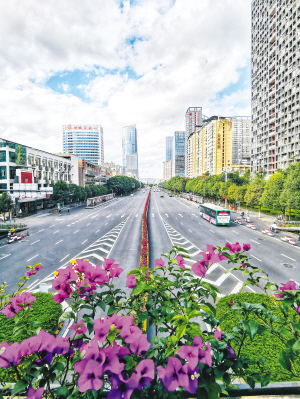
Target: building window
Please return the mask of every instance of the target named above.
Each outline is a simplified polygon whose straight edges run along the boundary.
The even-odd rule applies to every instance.
[[[13,152],[9,152],[9,162],[15,163],[16,161],[16,154]]]
[[[6,151],[0,151],[0,162],[6,162]]]
[[[0,190],[6,190],[7,188],[7,184],[0,184]]]
[[[2,180],[7,178],[6,170],[6,166],[0,166],[0,179],[2,179]]]

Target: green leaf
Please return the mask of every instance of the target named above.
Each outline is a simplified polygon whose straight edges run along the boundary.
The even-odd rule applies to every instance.
[[[243,321],[242,324],[246,332],[252,340],[253,340],[255,336],[258,331],[259,326],[258,323],[253,320],[249,320],[247,321]]]
[[[270,376],[268,375],[262,375],[261,378],[261,386],[262,388],[266,386],[270,383]]]
[[[125,370],[128,370],[132,368],[134,364],[134,360],[133,357],[132,357],[128,355],[127,354],[125,358],[126,360]]]
[[[28,383],[24,380],[20,380],[18,381],[17,381],[12,390],[12,396],[14,396],[18,393],[19,393],[24,390],[25,390],[25,389],[28,385]]]
[[[295,323],[292,325],[293,329],[299,333],[300,333],[300,322],[296,323]]]
[[[62,371],[66,368],[65,367],[64,363],[60,362],[59,362],[55,364],[55,369],[57,369],[58,371]]]
[[[108,310],[107,315],[109,316],[116,312],[117,310],[114,306],[110,306]]]
[[[101,300],[97,303],[97,307],[98,305],[105,313],[106,306],[105,302],[102,300]]]
[[[69,395],[69,391],[67,387],[63,386],[61,387],[60,387],[56,390],[56,394],[59,396],[65,396],[65,397]]]
[[[249,386],[253,389],[255,388],[255,382],[253,378],[249,377],[247,377],[247,382]]]
[[[298,339],[294,344],[292,348],[293,348],[294,351],[300,351],[300,339]]]
[[[186,325],[181,325],[177,327],[176,332],[176,336],[178,340],[185,334],[186,329]]]
[[[72,312],[64,312],[60,317],[58,323],[67,319],[71,319],[75,320],[75,318],[76,318],[74,313]]]
[[[280,353],[279,358],[279,362],[283,368],[284,368],[289,371],[291,371],[291,362],[289,356],[287,354],[283,349]]]
[[[144,320],[146,320],[148,316],[148,312],[147,311],[143,312],[139,310],[137,311],[136,312],[137,316],[140,322],[144,322]]]

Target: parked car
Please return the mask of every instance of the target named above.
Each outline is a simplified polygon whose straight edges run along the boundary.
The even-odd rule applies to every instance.
[[[245,226],[254,230],[256,230],[257,229],[255,225],[253,223],[249,223]]]
[[[282,241],[292,243],[290,244],[295,245],[295,240],[292,236],[288,235],[285,235],[281,237],[281,239]]]
[[[263,229],[262,232],[264,234],[266,234],[270,236],[274,236],[274,234],[272,230],[270,229]]]

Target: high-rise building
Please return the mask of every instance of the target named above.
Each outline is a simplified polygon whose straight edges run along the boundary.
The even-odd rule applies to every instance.
[[[94,163],[104,163],[104,154],[103,133],[103,129],[101,125],[63,125],[63,152],[77,155],[79,159],[84,159]]]
[[[136,125],[131,125],[129,126],[123,127],[122,142],[123,164],[123,174],[125,175],[127,174],[134,175],[137,180],[139,176],[138,169],[138,161],[137,138],[137,134]]]
[[[193,178],[200,176],[208,172],[211,175],[221,174],[225,166],[229,170],[242,172],[249,168],[250,160],[250,147],[251,117],[234,117],[226,118],[214,116],[205,121],[203,127],[190,135],[188,139],[188,177]]]
[[[202,107],[189,107],[186,112],[185,117],[185,141],[186,139],[185,148],[185,176],[189,175],[188,174],[188,155],[187,153],[188,147],[187,143],[188,139],[192,133],[198,130],[201,125],[202,127]]]
[[[252,0],[252,7],[252,134],[251,170],[256,171],[262,168],[266,170],[268,175],[272,174],[279,168],[285,168],[295,161],[300,161],[300,151],[299,89],[300,73],[299,64],[300,60],[298,27],[299,21],[299,0],[293,0]]]
[[[173,136],[167,136],[166,139],[166,161],[172,161],[173,159]]]
[[[172,160],[163,162],[163,180],[166,181],[170,180],[172,177]]]
[[[173,176],[177,176],[184,177],[185,175],[185,147],[186,143],[185,136],[185,132],[183,131],[176,131],[174,134],[173,156],[172,169],[172,174]]]

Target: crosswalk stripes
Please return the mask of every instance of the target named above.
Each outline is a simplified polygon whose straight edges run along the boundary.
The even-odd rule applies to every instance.
[[[118,225],[78,254],[72,258],[75,259],[88,259],[93,264],[97,264],[102,265],[104,258],[108,258],[122,230],[127,222],[129,218],[129,216]],[[51,289],[52,285],[52,281],[54,277],[53,273],[52,273],[40,281],[30,288],[30,292],[36,292],[39,290],[35,289],[40,283],[47,283],[51,281],[51,284],[48,284],[48,289]],[[71,256],[68,261],[62,266],[57,270],[67,267],[70,263]]]
[[[212,265],[208,271],[207,270],[206,276],[203,280],[218,287],[222,292],[222,294],[217,294],[221,297],[228,295],[232,293],[236,293],[242,288],[243,282],[237,277],[231,273],[225,274],[226,268],[221,265],[217,263]],[[183,249],[188,251],[191,259],[186,259],[187,266],[191,266],[195,263],[199,261],[199,252],[203,252],[199,248],[167,223],[162,219],[163,224],[170,239],[172,244]],[[248,291],[255,292],[250,287],[246,287],[246,290]]]

